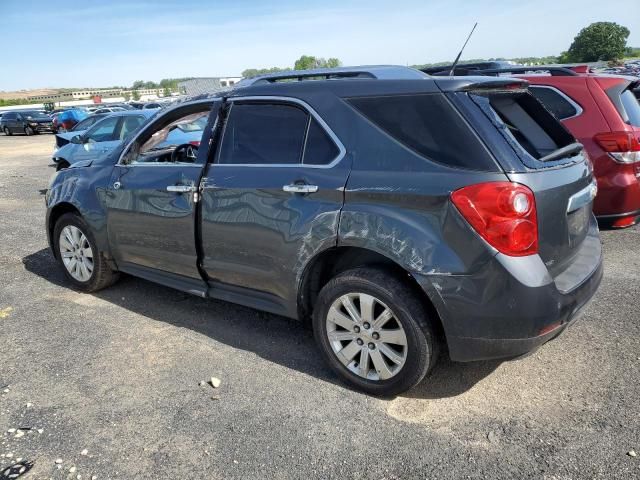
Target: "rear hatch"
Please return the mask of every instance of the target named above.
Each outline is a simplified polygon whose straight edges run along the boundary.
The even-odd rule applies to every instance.
[[[581,145],[541,103],[530,94],[525,81],[510,79],[486,79],[465,77],[464,82],[460,79],[438,80],[439,85],[468,120],[493,153],[511,181],[525,185],[533,191],[537,207],[539,254],[554,279],[570,268],[580,253],[587,247],[584,243],[598,241],[597,228],[591,214],[595,189],[591,164]],[[593,269],[597,266],[600,258],[593,258]]]

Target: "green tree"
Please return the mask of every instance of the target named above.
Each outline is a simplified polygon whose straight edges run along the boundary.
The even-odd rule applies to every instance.
[[[314,56],[302,55],[299,59],[295,61],[294,70],[307,70],[311,69],[318,68],[318,59]]]
[[[127,92],[125,92],[123,96],[125,100],[125,101],[129,102],[127,101],[131,100],[131,94]]]
[[[251,78],[256,76],[270,73],[274,73],[282,71],[290,70],[290,68],[273,67],[269,68],[262,68],[260,69],[252,68],[244,70],[241,74],[243,78]]]
[[[168,87],[165,87],[163,90],[163,97],[169,97],[171,95],[171,91],[170,90]]]
[[[342,62],[337,58],[332,58],[334,57],[327,59],[326,63],[326,67],[329,68],[336,68],[341,66],[342,64]]]
[[[574,39],[567,53],[567,59],[572,62],[590,62],[603,60],[606,61],[618,60],[624,57],[626,42],[630,32],[628,28],[613,22],[596,22],[582,29]]]
[[[135,90],[139,89],[144,88],[145,83],[146,82],[142,80],[138,80],[134,82],[132,86],[132,89]]]
[[[140,100],[140,95],[137,89],[135,90],[133,90],[132,97],[133,100],[136,101]]]

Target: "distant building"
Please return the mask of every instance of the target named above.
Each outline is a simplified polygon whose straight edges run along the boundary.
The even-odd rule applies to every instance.
[[[90,90],[83,90],[43,95],[30,96],[26,99],[33,101],[54,102],[58,102],[76,100],[92,99],[98,95],[102,98],[121,97],[126,95],[133,96],[134,90],[128,89],[94,89]],[[164,89],[138,89],[137,92],[140,97],[149,97],[156,98],[163,95]]]
[[[179,82],[179,87],[182,92],[183,93],[190,96],[206,93],[212,93],[230,88],[241,80],[243,77],[209,77],[205,78],[196,78]]]

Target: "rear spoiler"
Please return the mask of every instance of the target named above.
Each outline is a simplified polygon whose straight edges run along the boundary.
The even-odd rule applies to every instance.
[[[527,90],[529,84],[526,80],[513,78],[493,78],[489,79],[486,77],[441,77],[434,77],[435,82],[443,92],[477,92],[481,93],[496,92],[514,92]]]

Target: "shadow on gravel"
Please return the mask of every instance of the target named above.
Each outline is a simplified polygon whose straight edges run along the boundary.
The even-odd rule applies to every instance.
[[[203,299],[144,280],[122,274],[120,281],[107,289],[90,295],[156,321],[190,329],[234,348],[250,351],[267,360],[334,384],[344,386],[325,365],[317,352],[312,332],[301,323],[287,318],[212,299]],[[501,362],[481,362],[461,364],[451,362],[445,354],[426,380],[403,396],[413,398],[432,399],[452,397],[464,393],[495,370]],[[22,258],[26,270],[58,286],[73,290],[48,249],[44,249]]]

